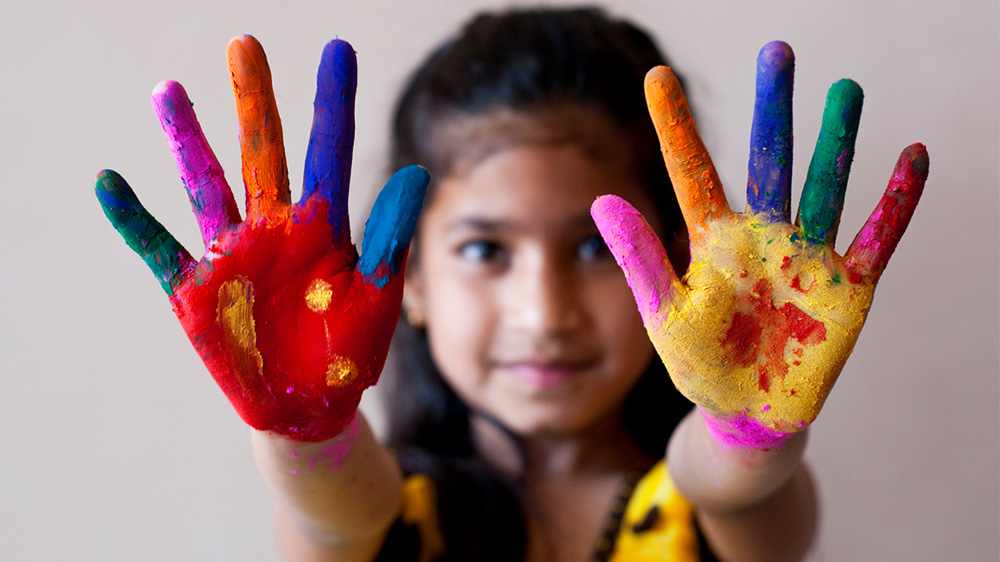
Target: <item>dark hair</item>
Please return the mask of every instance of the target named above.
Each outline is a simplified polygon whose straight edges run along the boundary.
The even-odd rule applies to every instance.
[[[399,100],[393,121],[390,166],[393,170],[416,162],[429,169],[432,179],[425,206],[433,199],[433,178],[447,175],[463,147],[442,147],[440,131],[443,124],[504,111],[531,116],[571,105],[608,117],[628,141],[634,167],[658,213],[666,235],[671,235],[682,221],[659,150],[658,141],[646,109],[643,91],[644,74],[652,67],[667,63],[648,34],[628,22],[611,19],[601,9],[523,9],[476,16],[456,38],[441,45],[409,79]],[[469,409],[439,374],[431,355],[425,332],[400,319],[393,342],[393,362],[397,371],[388,380],[388,444],[397,450],[404,470],[428,474],[437,484],[442,512],[450,508],[448,498],[470,504],[462,507],[462,529],[443,528],[451,559],[508,560],[523,558],[525,544],[516,483],[504,481],[475,457],[470,428]],[[670,433],[692,405],[675,390],[660,361],[655,359],[625,400],[625,425],[638,444],[655,459],[663,456]],[[464,491],[453,494],[455,474],[462,474]],[[417,259],[417,240],[410,259]]]

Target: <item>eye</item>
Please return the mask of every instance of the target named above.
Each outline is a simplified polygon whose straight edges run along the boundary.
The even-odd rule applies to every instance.
[[[497,263],[506,257],[506,249],[501,244],[486,240],[473,240],[462,243],[458,248],[457,253],[462,259],[472,263],[483,264],[490,264]]]
[[[600,235],[596,234],[585,237],[578,246],[578,255],[581,260],[587,262],[599,261],[610,257],[610,252]]]

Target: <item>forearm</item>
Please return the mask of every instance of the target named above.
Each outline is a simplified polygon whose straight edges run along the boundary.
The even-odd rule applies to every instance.
[[[338,560],[370,559],[377,551],[387,530],[399,513],[402,479],[398,466],[390,453],[378,443],[362,415],[358,412],[356,420],[334,439],[318,443],[303,443],[269,432],[252,431],[252,442],[255,458],[261,474],[279,498],[279,532],[289,558],[305,560],[324,559],[316,554],[321,552],[340,553]],[[348,553],[367,553],[360,556]]]
[[[668,448],[668,462],[673,480],[683,495],[696,506],[699,522],[715,554],[727,562],[801,560],[811,543],[816,523],[816,494],[808,471],[802,462],[807,432],[800,432],[783,443],[781,447],[764,450],[722,446],[710,435],[704,419],[697,410],[693,410],[677,428]]]

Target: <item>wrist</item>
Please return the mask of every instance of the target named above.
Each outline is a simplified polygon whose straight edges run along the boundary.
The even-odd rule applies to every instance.
[[[684,497],[700,509],[718,513],[732,513],[759,504],[785,485],[802,463],[808,431],[787,434],[779,447],[753,447],[746,445],[748,439],[742,439],[736,445],[725,442],[711,432],[707,414],[699,408],[700,414],[692,411],[676,429],[668,447],[668,462],[673,480]]]
[[[709,412],[698,405],[698,409],[705,422],[705,426],[710,436],[722,447],[729,448],[768,450],[769,449],[781,449],[785,442],[797,434],[780,432],[765,426],[760,421],[750,417],[744,413],[729,415],[717,415]]]
[[[335,469],[339,467],[350,452],[358,438],[360,429],[360,417],[355,413],[339,433],[322,440],[302,440],[282,432],[270,430],[253,430],[254,441],[265,445],[264,448],[270,451],[268,456],[273,459],[280,459],[286,473],[297,474],[311,472],[320,467]]]

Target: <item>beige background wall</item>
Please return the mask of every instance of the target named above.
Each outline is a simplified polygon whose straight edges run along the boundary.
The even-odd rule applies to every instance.
[[[403,76],[429,48],[476,8],[501,2],[271,1],[147,3],[109,0],[72,2],[12,0],[0,6],[0,169],[4,170],[0,216],[0,560],[163,561],[276,560],[270,496],[254,471],[245,428],[205,372],[177,325],[158,286],[105,220],[92,193],[94,173],[108,166],[123,173],[153,212],[192,250],[200,251],[199,235],[148,99],[154,83],[170,77],[185,84],[231,182],[240,183],[235,119],[223,48],[232,35],[251,32],[262,41],[269,55],[284,125],[293,185],[299,182],[309,126],[316,64],[323,43],[336,36],[352,41],[359,53],[358,140],[352,208],[357,227],[381,177],[389,106]],[[826,86],[844,75],[860,82],[867,96],[842,232],[854,233],[882,191],[899,150],[915,140],[928,144],[932,170],[924,199],[881,285],[864,335],[814,430],[808,455],[819,476],[823,497],[822,533],[811,560],[998,560],[998,374],[998,116],[1000,53],[997,1],[781,1],[755,2],[619,0],[609,7],[650,27],[688,79],[707,141],[736,207],[742,206],[756,52],[768,39],[783,38],[796,50],[797,186],[818,128]]]

